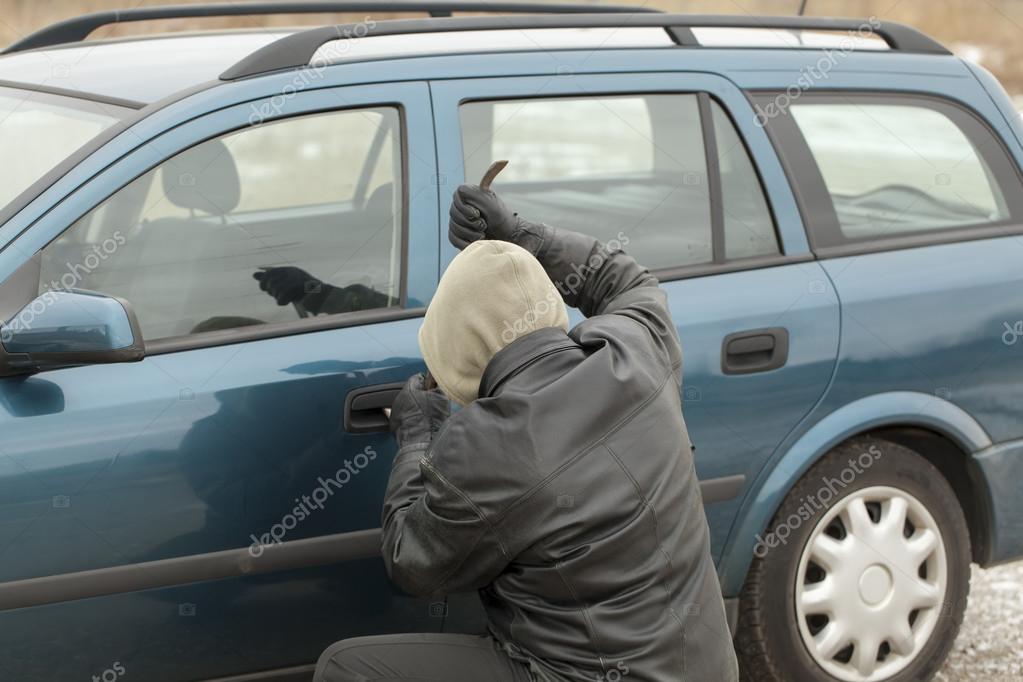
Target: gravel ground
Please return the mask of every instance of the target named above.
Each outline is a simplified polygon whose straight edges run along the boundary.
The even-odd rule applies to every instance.
[[[1023,679],[1023,561],[986,570],[974,567],[968,608],[962,628],[948,660],[934,680],[944,682],[1018,682]]]

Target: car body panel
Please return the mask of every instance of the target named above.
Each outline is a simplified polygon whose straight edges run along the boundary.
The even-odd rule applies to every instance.
[[[724,561],[718,566],[726,596],[738,596],[753,556],[758,534],[762,533],[792,485],[821,457],[836,445],[853,436],[883,427],[913,425],[932,430],[948,437],[968,452],[977,452],[991,445],[990,437],[970,415],[952,403],[932,394],[906,391],[898,391],[870,395],[827,412],[820,418],[820,407],[797,428],[777,450],[765,467],[737,515],[738,520],[726,547]]]

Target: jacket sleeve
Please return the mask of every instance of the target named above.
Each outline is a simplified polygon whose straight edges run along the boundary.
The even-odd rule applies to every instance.
[[[625,317],[643,326],[650,335],[653,344],[674,370],[678,371],[682,361],[681,345],[667,305],[667,299],[656,278],[621,249],[610,250],[601,242],[589,236],[540,224],[522,221],[515,242],[535,255],[559,290],[566,304],[577,308],[588,317],[611,314]]]
[[[417,596],[479,589],[493,581],[509,562],[509,557],[481,512],[464,493],[449,482],[431,463],[429,455],[430,443],[411,443],[401,448],[395,460],[388,485],[383,513],[383,556],[388,573],[394,583],[407,593]]]

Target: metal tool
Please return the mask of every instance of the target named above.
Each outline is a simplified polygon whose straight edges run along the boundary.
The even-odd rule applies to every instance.
[[[499,173],[509,164],[508,160],[497,160],[491,164],[485,173],[479,184],[480,189],[484,191],[490,191],[490,186]]]

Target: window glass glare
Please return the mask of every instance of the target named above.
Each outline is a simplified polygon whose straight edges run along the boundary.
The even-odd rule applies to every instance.
[[[659,94],[570,98],[545,98],[472,103],[462,106],[463,150],[467,181],[478,181],[494,159],[511,161],[494,186],[511,206],[528,218],[579,231],[622,246],[642,264],[652,269],[702,264],[713,262],[712,211],[707,180],[706,151],[697,94]],[[727,258],[736,259],[776,253],[778,248],[770,211],[751,161],[729,117],[717,104],[713,105],[722,187]]]
[[[711,104],[721,179],[724,219],[726,258],[730,260],[777,254],[779,250],[773,219],[757,174],[745,146],[729,117],[715,101]]]
[[[317,114],[253,126],[191,147],[136,179],[77,222],[43,250],[40,290],[76,287],[118,296],[132,303],[147,340],[296,320],[306,316],[336,314],[398,305],[401,266],[401,175],[399,115],[392,107]]]
[[[510,159],[510,163],[494,185],[512,209],[531,219],[590,234],[603,241],[621,245],[647,267],[656,268],[711,262],[710,202],[706,184],[706,162],[696,95],[633,95],[619,97],[555,98],[470,103],[462,106],[463,150],[467,180],[476,183],[494,159]]]
[[[126,115],[130,110],[107,104],[38,92],[32,92],[11,88],[0,88],[0,159],[5,160],[0,166],[0,207],[7,204],[91,139]]]
[[[996,222],[1009,218],[1007,207],[986,163],[961,129],[946,115],[929,107],[902,104],[796,103],[790,110],[813,154],[835,206],[844,236],[853,239]]]

